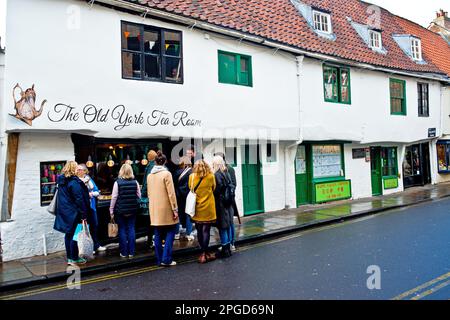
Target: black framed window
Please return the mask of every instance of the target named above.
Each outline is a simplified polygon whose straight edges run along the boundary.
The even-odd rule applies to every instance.
[[[424,83],[419,83],[417,84],[418,96],[418,115],[422,117],[428,117],[429,115],[429,88],[428,84]]]
[[[182,33],[179,31],[164,29],[151,26],[137,24],[122,21],[121,33],[122,67],[122,78],[127,79],[168,82],[175,83],[183,83],[182,49]]]

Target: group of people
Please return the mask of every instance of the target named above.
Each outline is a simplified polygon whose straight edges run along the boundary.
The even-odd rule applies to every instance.
[[[148,240],[154,246],[157,264],[163,266],[173,266],[177,264],[172,257],[173,242],[181,237],[192,242],[196,233],[201,252],[198,261],[204,263],[220,258],[230,257],[235,249],[234,245],[235,239],[234,216],[238,214],[234,194],[236,186],[236,177],[233,167],[226,164],[224,153],[215,153],[210,166],[203,158],[194,162],[194,152],[192,148],[178,161],[178,167],[172,174],[167,167],[167,158],[162,152],[150,151],[147,157],[149,161],[145,172],[142,190],[134,176],[132,168],[129,164],[123,164],[113,187],[110,208],[111,219],[118,223],[120,258],[132,258],[135,254],[135,244],[136,240],[135,229],[136,215],[142,207],[149,215]],[[98,243],[97,232],[98,222],[96,208],[96,199],[99,194],[99,190],[89,175],[87,167],[83,164],[78,165],[75,161],[68,161],[62,171],[62,175],[58,179],[56,215],[54,228],[64,233],[68,264],[74,265],[86,263],[86,260],[78,256],[77,242],[72,240],[77,226],[83,219],[87,221],[94,244],[94,252],[107,250]],[[210,248],[211,227],[216,227],[219,231],[221,246],[216,254]],[[186,213],[186,200],[190,192],[194,192],[196,196],[195,213],[192,217]]]

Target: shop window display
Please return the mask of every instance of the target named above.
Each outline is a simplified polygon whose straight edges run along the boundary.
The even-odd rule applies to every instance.
[[[314,178],[318,178],[337,177],[343,176],[342,156],[341,147],[340,145],[312,145],[313,155],[313,168]]]
[[[65,164],[65,161],[58,161],[54,162],[40,162],[40,182],[41,186],[40,189],[40,193],[41,197],[40,198],[41,206],[48,206],[51,202],[53,198],[56,191],[57,180],[58,176],[62,174],[62,170]]]
[[[438,171],[441,172],[445,173],[450,172],[449,160],[450,158],[450,144],[446,143],[439,143],[435,146],[437,146],[437,151],[438,167]]]
[[[381,149],[382,167],[383,178],[384,177],[389,177],[396,176],[398,175],[397,162],[397,149],[394,147],[386,147]]]

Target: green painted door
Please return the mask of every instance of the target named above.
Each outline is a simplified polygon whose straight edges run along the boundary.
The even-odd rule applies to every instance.
[[[372,194],[373,196],[382,195],[382,181],[381,162],[380,147],[371,147],[370,152],[371,152],[370,156],[371,162],[371,174]]]
[[[297,206],[299,206],[308,203],[308,190],[307,167],[306,165],[307,163],[305,145],[299,145],[297,149],[295,160],[295,176],[296,194]]]
[[[259,147],[246,145],[245,148],[245,155],[242,167],[243,187],[244,215],[249,215],[264,212],[263,183],[261,172],[261,165],[259,151]]]

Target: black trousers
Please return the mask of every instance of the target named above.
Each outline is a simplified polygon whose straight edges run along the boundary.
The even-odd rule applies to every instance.
[[[208,251],[208,250],[210,239],[211,224],[209,223],[203,223],[195,222],[195,226],[197,230],[197,234],[198,242],[204,254]]]

